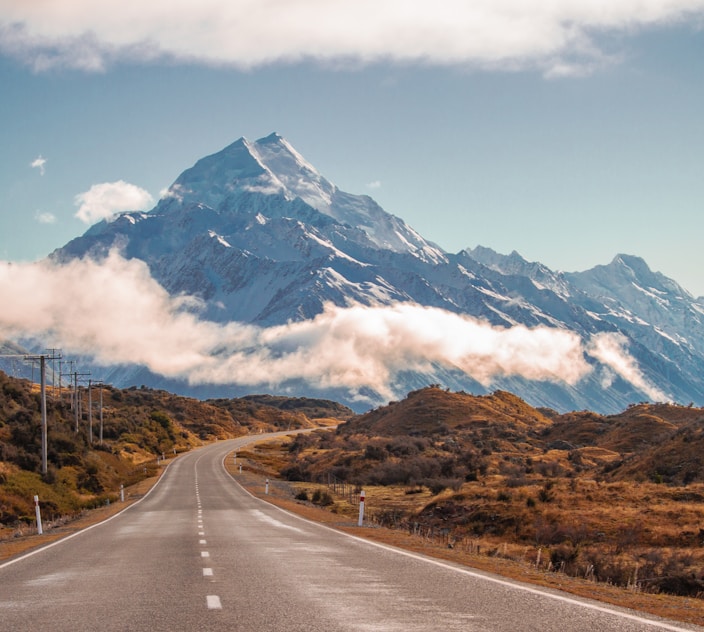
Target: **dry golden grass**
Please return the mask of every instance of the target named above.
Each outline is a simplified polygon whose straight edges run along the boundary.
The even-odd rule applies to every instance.
[[[65,537],[104,520],[121,511],[147,493],[158,480],[163,470],[159,468],[157,476],[142,480],[134,485],[125,488],[125,502],[116,502],[106,506],[82,512],[80,516],[65,523],[54,527],[50,524],[44,524],[44,532],[41,536],[36,534],[36,525],[26,526],[21,529],[13,528],[7,528],[0,530],[0,562],[33,549],[50,543]]]
[[[560,589],[578,595],[680,621],[704,625],[704,599],[643,592],[634,584],[626,588],[595,581],[586,568],[582,576],[567,576],[551,559],[552,551],[561,552],[560,546],[541,543],[539,538],[549,536],[552,524],[572,533],[572,539],[578,541],[581,533],[601,533],[603,547],[611,552],[612,562],[625,568],[637,577],[649,556],[663,560],[685,558],[691,569],[699,570],[704,564],[704,557],[699,540],[699,524],[704,523],[704,513],[697,499],[704,496],[704,485],[672,488],[650,483],[637,486],[623,482],[601,483],[592,480],[558,481],[550,489],[550,500],[528,508],[524,499],[533,498],[543,487],[539,484],[508,490],[501,476],[481,483],[465,483],[458,492],[446,491],[434,496],[426,489],[397,486],[365,486],[367,517],[382,513],[387,518],[395,513],[417,518],[418,529],[409,528],[414,519],[399,522],[399,528],[386,528],[369,521],[361,528],[356,526],[359,507],[347,497],[333,495],[333,503],[325,508],[295,499],[304,490],[310,499],[315,490],[328,491],[327,485],[277,480],[277,471],[287,463],[286,440],[255,447],[246,454],[238,453],[238,460],[243,466],[242,474],[226,459],[227,466],[240,483],[259,496],[264,497],[264,478],[270,479],[268,501],[312,519],[360,536],[527,582]],[[535,531],[532,543],[518,542],[505,535],[461,535],[421,526],[423,515],[430,508],[478,506],[516,516]],[[575,547],[596,556],[605,555],[596,542],[586,541]],[[497,499],[508,493],[514,502]],[[679,546],[663,546],[665,542],[679,542]]]
[[[433,538],[400,529],[385,528],[366,522],[362,528],[357,526],[358,507],[344,498],[334,497],[334,504],[325,509],[294,498],[301,491],[326,490],[326,486],[308,483],[280,481],[275,475],[284,462],[286,440],[262,443],[245,451],[238,451],[238,463],[225,459],[226,467],[239,483],[256,495],[307,518],[361,537],[483,570],[521,581],[558,589],[577,595],[679,621],[704,625],[704,600],[646,593],[571,576],[546,568],[546,547],[529,547],[490,537],[476,537],[454,542],[450,549],[446,537]],[[619,532],[620,526],[630,521],[633,525],[642,513],[655,515],[664,533],[654,528],[652,538],[668,537],[683,525],[697,526],[701,513],[697,503],[673,499],[684,493],[690,496],[696,492],[689,487],[685,492],[654,485],[648,488],[646,497],[638,497],[624,484],[599,485],[592,481],[579,481],[571,501],[562,487],[555,490],[555,505],[561,512],[571,511],[575,520],[589,520],[602,525],[611,524],[613,533]],[[127,501],[87,512],[80,518],[41,536],[31,535],[0,541],[0,561],[70,534],[113,515],[143,495],[159,479],[155,476],[129,488]],[[431,502],[451,501],[456,494],[448,491],[433,497],[428,490],[408,494],[406,487],[365,487],[368,516],[381,507],[400,510],[427,506]],[[472,484],[462,488],[461,493],[485,499],[497,492],[495,488]],[[585,499],[586,495],[608,502],[618,498],[622,505],[616,514]],[[265,481],[270,479],[269,494],[265,496]],[[536,564],[538,548],[542,551],[541,562]]]

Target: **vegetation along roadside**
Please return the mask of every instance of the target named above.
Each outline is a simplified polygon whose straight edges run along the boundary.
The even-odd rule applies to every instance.
[[[270,478],[269,500],[356,533],[487,570],[679,620],[704,624],[704,529],[704,471],[701,467],[704,410],[685,405],[638,403],[617,415],[602,416],[586,411],[560,415],[550,410],[534,408],[508,392],[477,396],[431,387],[410,393],[406,398],[349,420],[333,431],[315,432],[257,446],[237,456],[243,466],[242,482],[263,495],[263,478]],[[367,497],[365,528],[356,528],[358,491],[363,488]]]
[[[147,388],[116,389],[103,385],[103,444],[89,441],[87,410],[79,411],[79,432],[68,393],[49,396],[49,469],[43,476],[39,470],[39,398],[36,385],[0,374],[0,560],[117,512],[120,484],[127,490],[127,503],[139,498],[157,478],[166,459],[209,441],[265,431],[310,428],[313,432],[253,445],[226,462],[233,476],[254,493],[265,496],[265,479],[270,479],[268,500],[339,529],[448,560],[678,620],[704,624],[703,553],[704,473],[701,467],[703,410],[689,406],[641,403],[608,418],[586,411],[563,414],[532,407],[506,391],[483,396],[449,392],[434,385],[408,394],[405,399],[357,416],[332,401],[262,396],[202,402]],[[41,538],[34,535],[33,494],[41,495],[47,529]],[[357,527],[359,491],[365,489],[367,510],[364,527]]]

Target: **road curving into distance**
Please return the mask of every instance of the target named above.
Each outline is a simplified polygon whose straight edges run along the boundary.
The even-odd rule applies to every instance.
[[[223,459],[230,451],[272,435],[257,435],[219,442],[179,457],[167,469],[156,486],[139,502],[106,521],[57,542],[0,564],[0,630],[70,632],[83,631],[156,632],[193,631],[303,632],[372,631],[385,632],[439,631],[514,632],[583,632],[704,631],[702,627],[668,621],[520,583],[364,540],[311,522],[251,496],[224,470]]]

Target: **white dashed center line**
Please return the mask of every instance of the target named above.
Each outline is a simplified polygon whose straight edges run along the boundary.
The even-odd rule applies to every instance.
[[[201,557],[204,558],[209,558],[210,556],[209,552],[205,551],[202,551],[201,553]]]
[[[208,609],[222,609],[222,605],[219,596],[215,595],[209,595],[205,598],[207,599],[207,605]]]
[[[211,568],[203,568],[203,575],[204,577],[209,576],[213,576],[213,569]]]

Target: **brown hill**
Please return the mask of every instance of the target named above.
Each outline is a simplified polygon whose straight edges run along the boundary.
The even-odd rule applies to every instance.
[[[492,426],[512,429],[517,433],[522,434],[541,430],[551,424],[550,419],[515,395],[504,391],[497,391],[490,395],[478,396],[460,392],[451,392],[432,386],[409,393],[405,399],[374,410],[355,418],[340,428],[341,432],[357,432],[375,436],[417,435],[428,436],[474,431]]]
[[[523,561],[530,559],[531,566],[642,590],[701,596],[704,583],[704,529],[704,410],[670,404],[638,404],[616,415],[604,416],[586,411],[563,414],[532,407],[508,392],[477,396],[429,387],[342,424],[335,432],[300,435],[288,441],[281,458],[288,461],[278,471],[308,497],[309,485],[318,485],[316,492],[341,513],[349,500],[333,495],[340,489],[365,488],[373,521],[411,533],[441,536],[447,545],[468,547],[494,557],[502,555]]]
[[[594,476],[617,480],[651,480],[679,484],[704,480],[704,468],[699,455],[704,453],[704,409],[670,404],[640,403],[614,415],[605,416],[589,411],[578,411],[562,414],[532,407],[515,395],[502,391],[483,396],[448,391],[434,386],[412,392],[402,401],[394,402],[352,419],[338,428],[339,435],[360,435],[377,442],[384,437],[426,437],[436,443],[441,437],[466,450],[478,449],[486,457],[485,466],[496,471],[507,471],[509,461],[518,475],[528,474],[549,461],[563,470],[577,473],[587,468]]]
[[[616,458],[612,458],[606,468],[609,478],[615,480],[650,480],[675,484],[685,484],[695,481],[704,481],[704,470],[700,456],[704,447],[704,437],[702,431],[704,424],[704,409],[670,404],[657,404],[643,403],[629,407],[617,415],[603,416],[590,412],[575,412],[557,416],[552,427],[545,431],[543,438],[546,442],[565,441],[583,453],[585,448],[597,448],[616,453]]]

